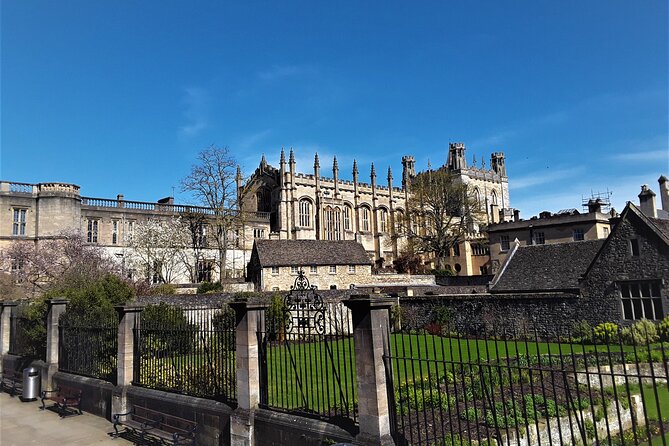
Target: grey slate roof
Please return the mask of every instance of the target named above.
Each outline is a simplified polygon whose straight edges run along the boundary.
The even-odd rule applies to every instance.
[[[665,219],[653,218],[649,218],[649,219],[655,226],[665,237],[669,238],[669,220]]]
[[[510,260],[498,281],[489,291],[493,292],[526,291],[550,291],[578,289],[579,285],[578,280],[585,272],[603,244],[605,240],[598,240],[573,242],[567,243],[525,246],[519,247]]]
[[[372,261],[362,245],[355,241],[294,240],[274,240],[258,239],[255,243],[260,265],[263,267],[280,266],[336,265],[370,265]]]

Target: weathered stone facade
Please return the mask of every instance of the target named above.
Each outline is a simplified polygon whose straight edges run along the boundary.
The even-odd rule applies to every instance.
[[[279,168],[269,165],[263,157],[258,168],[245,184],[238,177],[238,184],[244,210],[269,212],[270,220],[255,227],[254,233],[261,238],[274,238],[292,240],[355,240],[362,244],[377,266],[391,266],[402,246],[402,240],[394,237],[397,226],[403,219],[410,193],[409,182],[416,175],[414,157],[404,156],[401,187],[394,187],[392,173],[389,167],[383,184],[378,184],[376,170],[371,166],[369,183],[360,182],[357,162],[352,165],[352,181],[339,179],[339,167],[335,157],[332,168],[332,177],[321,176],[320,159],[315,155],[313,175],[296,172],[295,157],[291,149],[288,162],[282,149]],[[457,254],[448,259],[448,264],[462,275],[475,275],[484,273],[488,260],[488,252],[480,247],[485,245],[486,235],[478,230],[478,225],[500,221],[500,214],[509,218],[511,214],[504,153],[492,153],[490,168],[466,164],[464,143],[452,143],[449,148],[448,161],[444,168],[458,176],[461,182],[468,184],[484,212],[483,220],[476,223],[459,248]]]
[[[96,198],[81,196],[79,186],[65,183],[41,183],[37,184],[0,182],[0,250],[16,240],[36,243],[68,234],[79,234],[85,242],[101,247],[113,258],[123,265],[123,269],[128,273],[132,271],[130,242],[137,226],[151,219],[168,220],[190,214],[200,214],[205,216],[205,227],[211,216],[211,209],[200,207],[174,204],[170,197],[155,203],[128,201],[121,194],[115,199]],[[256,212],[245,214],[244,224],[236,236],[236,245],[227,251],[226,268],[238,276],[243,276],[254,238],[253,227],[259,222],[269,222],[269,214]],[[215,266],[218,259],[218,251],[211,246],[202,250],[204,261],[210,262]],[[189,282],[185,269],[173,280],[178,283]],[[216,279],[217,270],[213,269],[212,276]]]
[[[669,248],[667,235],[656,226],[662,221],[649,219],[630,203],[623,212],[613,231],[586,273],[581,285],[583,299],[600,303],[591,307],[591,311],[598,313],[604,310],[608,311],[608,320],[632,320],[625,317],[621,301],[624,284],[656,284],[659,292],[659,296],[654,296],[653,288],[649,288],[654,297],[658,298],[661,303],[662,314],[643,314],[646,319],[660,319],[669,314]],[[633,239],[636,246],[635,253],[632,248]],[[642,297],[644,292],[642,287]]]

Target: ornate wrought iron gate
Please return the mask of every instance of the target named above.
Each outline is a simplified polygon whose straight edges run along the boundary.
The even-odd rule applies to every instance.
[[[303,271],[299,271],[290,292],[281,298],[275,297],[270,308],[266,313],[265,327],[259,330],[259,343],[261,347],[261,406],[335,421],[339,419],[341,424],[353,424],[356,418],[354,349],[348,314],[341,306],[333,309],[325,303],[317,291],[315,286],[311,286]]]

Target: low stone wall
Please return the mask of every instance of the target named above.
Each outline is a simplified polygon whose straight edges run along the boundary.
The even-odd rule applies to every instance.
[[[598,420],[594,420],[593,412],[588,410],[581,411],[562,417],[541,420],[528,426],[523,426],[524,429],[504,431],[500,442],[491,438],[491,444],[503,446],[535,446],[552,444],[557,445],[582,445],[583,441],[580,435],[580,428],[579,423],[590,422],[596,431],[596,437],[588,434],[586,444],[590,444],[598,439],[602,440],[633,428],[645,425],[642,399],[640,395],[631,395],[631,406],[625,407],[619,403],[614,401],[607,407],[606,416]]]
[[[193,420],[198,423],[197,444],[201,446],[211,446],[228,445],[230,440],[230,414],[232,410],[229,406],[221,402],[138,387],[130,386],[127,390],[127,396],[130,404],[144,406],[162,411],[178,417]]]
[[[346,430],[332,424],[321,421],[268,410],[262,409],[256,411],[255,423],[256,446],[281,446],[288,445],[319,446],[341,442],[346,443],[352,443],[354,435]]]
[[[107,419],[111,421],[111,401],[114,385],[108,382],[102,380],[60,372],[56,372],[53,377],[53,388],[62,385],[82,390],[82,410]]]
[[[400,298],[400,304],[402,308],[402,327],[421,327],[434,321],[437,307],[447,307],[451,314],[451,329],[464,334],[475,335],[486,332],[490,334],[514,333],[519,334],[527,333],[533,336],[535,329],[539,336],[566,335],[577,321],[586,320],[593,326],[602,322],[619,320],[618,303],[611,299],[589,299],[566,293],[544,293],[511,295],[487,294],[424,296]]]
[[[669,368],[669,362],[665,364],[658,363],[625,364],[605,365],[598,367],[589,367],[586,372],[580,372],[575,374],[576,382],[580,384],[587,384],[591,386],[607,388],[616,385],[644,385],[667,384],[667,377],[666,373]]]

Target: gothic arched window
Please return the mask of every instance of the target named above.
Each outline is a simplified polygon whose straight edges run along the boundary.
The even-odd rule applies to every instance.
[[[263,187],[256,192],[257,208],[257,212],[271,212],[271,194],[268,188]]]
[[[496,191],[493,190],[491,193],[491,204],[493,205],[497,205],[498,203]]]
[[[325,228],[325,240],[341,240],[341,211],[338,207],[333,208],[329,206],[326,207],[324,212]]]
[[[364,206],[361,209],[361,231],[370,231],[370,210],[368,207]]]
[[[380,231],[383,232],[387,232],[388,230],[388,214],[387,210],[382,208],[381,210],[380,208]]]
[[[312,205],[310,201],[306,199],[299,200],[299,226],[306,227],[312,227]]]
[[[347,205],[344,206],[343,214],[343,218],[344,230],[348,231],[352,229],[351,224],[351,219],[352,211],[351,206]]]
[[[481,200],[481,196],[480,192],[478,188],[475,188],[473,193],[474,197],[475,206],[479,209],[481,209],[482,205]]]

